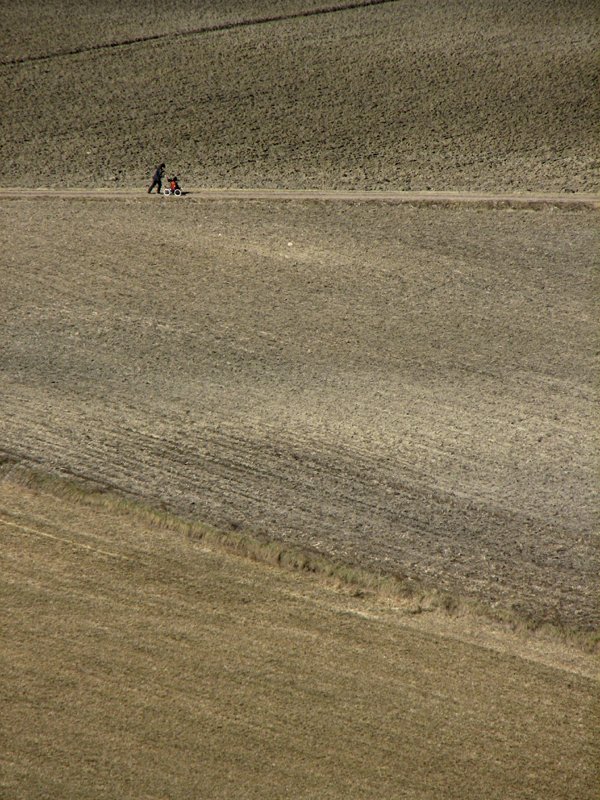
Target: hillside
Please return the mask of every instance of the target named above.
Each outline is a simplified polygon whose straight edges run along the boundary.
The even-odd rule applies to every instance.
[[[47,6],[29,1],[6,9],[0,80],[0,155],[3,185],[142,186],[155,162],[163,160],[190,185],[417,189],[599,191],[598,124],[599,113],[597,35],[600,28],[600,8],[586,0],[510,0],[499,5],[495,0],[466,0],[385,2],[308,16],[297,15],[320,7],[314,0],[208,3],[175,2],[166,16],[161,4],[150,2],[96,4],[63,0]],[[281,20],[227,29],[227,24],[279,15]],[[187,32],[216,25],[226,26],[222,31]],[[160,37],[118,46],[119,42],[146,37]]]
[[[600,193],[600,3],[584,0],[58,0],[0,0],[0,499],[2,642],[0,796],[13,800],[130,798],[454,800],[593,800],[598,787],[598,363],[597,288]],[[146,194],[153,168],[163,160],[184,186],[180,198]]]
[[[24,473],[6,474],[0,465],[0,516],[3,628],[1,700],[3,744],[0,795],[11,800],[148,798],[246,800],[381,798],[532,800],[592,800],[597,797],[597,663],[590,657],[495,630],[469,629],[468,623],[432,614],[416,615],[381,598],[353,595],[332,585],[241,558],[214,547],[106,495],[82,493],[55,482],[32,483]]]
[[[141,194],[137,199],[107,199],[3,200],[2,252],[7,253],[2,300],[3,415],[0,419],[0,449],[53,471],[80,474],[226,529],[246,530],[321,551],[341,562],[357,562],[466,596],[530,619],[590,631],[597,628],[596,453],[593,433],[596,332],[593,309],[593,265],[598,246],[595,211],[523,211],[333,203],[182,199],[171,201]]]

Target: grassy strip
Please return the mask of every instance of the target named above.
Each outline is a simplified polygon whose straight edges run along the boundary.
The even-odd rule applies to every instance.
[[[507,608],[489,606],[478,600],[425,586],[419,582],[400,575],[373,572],[356,565],[341,563],[317,551],[298,547],[248,532],[220,530],[195,520],[184,518],[167,510],[154,508],[141,498],[127,496],[94,481],[53,475],[0,456],[0,482],[4,480],[22,487],[114,513],[130,516],[149,526],[183,535],[193,541],[201,542],[214,550],[219,550],[258,562],[312,575],[358,597],[381,598],[395,603],[407,614],[435,612],[456,616],[466,616],[497,624],[516,633],[538,636],[572,646],[589,653],[600,653],[600,631],[581,631],[558,624],[539,621]]]

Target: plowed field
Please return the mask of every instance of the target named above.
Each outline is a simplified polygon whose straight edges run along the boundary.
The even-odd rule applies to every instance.
[[[596,626],[597,555],[595,533],[596,453],[592,432],[596,335],[592,305],[592,271],[598,244],[595,212],[524,211],[347,204],[168,200],[143,196],[136,200],[4,201],[1,247],[6,256],[2,298],[3,386],[0,437],[4,451],[53,471],[80,474],[224,528],[245,529],[471,597],[530,618],[589,631]]]
[[[600,170],[598,154],[600,5],[586,0],[364,0],[172,0],[167,4],[149,0],[24,0],[0,5],[0,186],[0,227],[0,535],[2,539],[1,754],[0,795],[15,800],[51,798],[294,799],[593,800],[598,784],[598,597],[598,334],[596,312]],[[164,161],[189,194],[170,200],[145,194],[155,165]]]
[[[201,4],[182,0],[163,6],[149,0],[122,3],[85,1],[44,4],[31,1],[4,5],[0,65],[0,182],[6,186],[139,186],[149,180],[153,166],[163,160],[189,184],[232,187],[501,190],[600,191],[597,123],[600,112],[597,47],[600,24],[599,4],[585,0],[493,0],[430,2],[339,3],[310,0],[231,0]]]

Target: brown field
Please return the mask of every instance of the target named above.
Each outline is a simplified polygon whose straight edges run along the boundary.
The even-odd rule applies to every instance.
[[[8,800],[125,798],[235,800],[239,798],[592,799],[598,787],[598,332],[596,314],[600,191],[598,61],[600,6],[587,0],[323,1],[313,0],[23,1],[0,4],[0,476],[2,632],[0,646],[0,796]],[[154,165],[163,159],[189,192],[182,200],[148,197],[144,191]]]
[[[597,796],[597,660],[556,647],[435,614],[410,615],[409,610],[374,597],[356,597],[335,586],[213,549],[101,494],[82,494],[57,483],[33,482],[14,470],[0,484],[0,532],[2,536],[2,707],[3,755],[0,794],[10,800],[48,798],[284,798],[399,798],[591,800]]]
[[[45,4],[31,1],[4,5],[0,73],[0,159],[3,185],[131,186],[147,182],[152,165],[163,159],[189,185],[351,188],[600,191],[598,60],[600,6],[588,0],[490,0],[429,2],[406,0],[295,18],[301,10],[349,4],[305,0],[202,3],[178,1],[167,5],[155,2],[56,2]],[[287,20],[194,34],[189,30],[289,13]],[[161,35],[166,37],[120,46],[118,42]],[[71,55],[51,55],[67,50],[81,51]]]
[[[168,200],[141,195],[138,200],[4,200],[1,247],[7,255],[2,302],[3,388],[2,448],[13,457],[28,459],[53,471],[78,474],[224,528],[242,529],[320,551],[341,562],[353,562],[471,598],[530,620],[589,632],[597,627],[597,559],[595,526],[596,456],[592,432],[596,330],[593,320],[593,265],[598,242],[595,212],[520,211],[357,204]]]

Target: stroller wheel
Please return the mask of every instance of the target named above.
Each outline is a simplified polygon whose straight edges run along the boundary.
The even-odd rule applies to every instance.
[[[179,197],[182,194],[181,189],[178,188],[173,191],[173,193],[174,195]]]
[[[171,189],[169,188],[164,188],[162,191],[163,195],[166,196],[167,196],[171,195]]]

